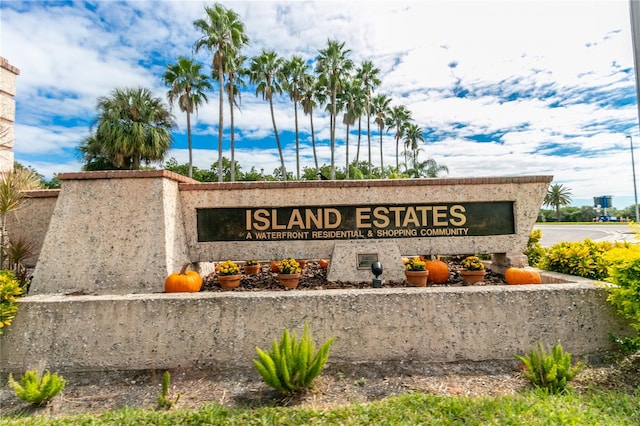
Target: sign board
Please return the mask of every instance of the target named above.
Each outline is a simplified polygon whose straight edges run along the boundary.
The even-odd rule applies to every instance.
[[[211,208],[196,209],[198,242],[244,241],[337,240],[372,239],[427,238],[508,235],[515,233],[514,205],[512,201],[418,204],[393,204],[283,207]]]

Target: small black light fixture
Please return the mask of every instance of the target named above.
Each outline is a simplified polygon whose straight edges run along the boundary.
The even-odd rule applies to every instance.
[[[379,277],[382,275],[383,271],[383,267],[381,263],[379,262],[375,262],[371,264],[371,270],[375,277],[374,278],[372,282],[373,287],[376,288],[382,288],[382,279]]]

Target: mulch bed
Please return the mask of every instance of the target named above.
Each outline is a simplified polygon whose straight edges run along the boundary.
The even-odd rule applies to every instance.
[[[271,272],[269,264],[262,264],[260,273],[250,275],[243,275],[239,287],[231,290],[221,288],[215,273],[204,277],[201,291],[289,291],[278,282],[276,273]],[[327,282],[327,268],[321,267],[318,261],[307,261],[306,265],[301,274],[299,285],[296,290],[301,291],[343,289],[363,289],[372,287],[372,281],[352,282]],[[445,260],[449,265],[450,273],[449,280],[444,284],[438,284],[428,283],[428,286],[438,286],[442,287],[463,286],[506,285],[504,276],[487,269],[484,281],[472,284],[464,282],[461,275],[458,271],[459,260],[465,256],[461,256]],[[406,281],[384,280],[383,288],[393,288],[408,287]]]

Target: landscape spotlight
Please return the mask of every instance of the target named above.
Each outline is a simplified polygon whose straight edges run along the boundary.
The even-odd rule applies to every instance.
[[[374,288],[381,288],[382,286],[382,279],[379,277],[382,275],[383,271],[383,267],[380,262],[374,262],[371,266],[372,273],[373,273],[375,277],[374,278],[372,283]]]

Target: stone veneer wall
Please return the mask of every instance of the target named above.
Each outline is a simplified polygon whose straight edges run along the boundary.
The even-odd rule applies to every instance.
[[[215,371],[252,367],[251,360],[256,357],[255,347],[268,348],[286,329],[300,331],[307,321],[317,343],[337,335],[329,360],[330,364],[350,363],[376,365],[381,362],[441,362],[509,360],[515,363],[512,355],[527,353],[539,340],[548,346],[559,342],[577,358],[612,349],[609,333],[618,336],[634,334],[606,300],[606,290],[578,277],[574,283],[536,285],[444,287],[344,290],[247,292],[216,292],[87,296],[39,295],[20,298],[18,315],[5,334],[0,336],[0,372],[20,372],[36,367],[60,371],[153,370],[205,368]]]
[[[25,191],[26,197],[19,209],[7,215],[7,228],[10,241],[25,240],[33,245],[33,254],[26,260],[25,265],[32,268],[35,266],[43,244],[56,203],[60,190],[55,189],[51,190],[39,190]]]
[[[9,64],[7,59],[0,57],[0,174],[14,169],[13,168],[14,158],[12,150],[14,143],[15,102],[14,98],[16,93],[16,79],[20,72],[19,69]]]
[[[36,268],[30,294],[64,293],[111,294],[162,292],[165,276],[178,270],[184,262],[209,262],[227,259],[240,260],[251,258],[263,260],[291,257],[313,259],[331,257],[330,281],[370,280],[371,272],[364,269],[356,276],[356,251],[377,251],[386,256],[384,279],[403,279],[403,269],[398,257],[407,254],[517,253],[521,256],[552,176],[339,181],[200,183],[168,171],[153,171],[118,171],[67,173],[58,175],[63,183]],[[292,241],[197,242],[196,209],[215,207],[249,207],[416,203],[459,203],[475,201],[514,201],[516,233],[507,235],[340,241],[326,240]]]

